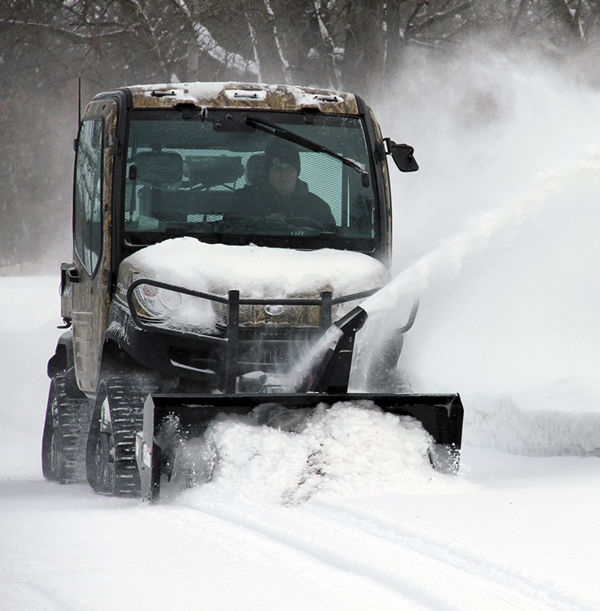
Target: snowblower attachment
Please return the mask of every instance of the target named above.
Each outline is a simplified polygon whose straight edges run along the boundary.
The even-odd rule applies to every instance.
[[[340,402],[358,402],[371,401],[383,411],[400,416],[409,416],[419,421],[433,439],[430,456],[433,467],[440,472],[456,474],[459,464],[463,416],[463,407],[458,394],[399,394],[347,393],[355,335],[367,319],[367,314],[361,307],[357,307],[329,328],[315,349],[306,373],[298,384],[299,392],[281,393],[191,395],[179,394],[149,394],[144,407],[143,430],[136,434],[136,460],[141,482],[141,494],[144,499],[154,501],[160,497],[161,481],[170,481],[176,462],[177,446],[180,440],[201,437],[211,421],[220,414],[247,416],[260,406],[275,405],[287,409],[311,409],[323,404],[330,406]]]

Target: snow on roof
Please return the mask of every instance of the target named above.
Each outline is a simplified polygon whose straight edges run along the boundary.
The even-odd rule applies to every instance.
[[[198,106],[239,107],[286,110],[299,110],[303,108],[317,108],[322,112],[332,112],[346,114],[358,114],[358,108],[354,94],[321,89],[297,86],[234,82],[189,82],[140,85],[129,87],[136,107],[170,107],[184,103],[190,103]]]

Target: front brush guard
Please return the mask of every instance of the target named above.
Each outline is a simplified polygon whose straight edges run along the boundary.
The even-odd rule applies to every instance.
[[[202,292],[146,278],[142,278],[131,283],[126,294],[127,309],[136,328],[147,334],[164,337],[166,345],[195,347],[207,345],[219,356],[215,359],[224,362],[221,384],[217,387],[227,393],[232,394],[236,392],[237,379],[240,373],[240,355],[244,347],[259,342],[265,345],[279,345],[293,342],[297,332],[304,330],[311,332],[313,337],[324,333],[332,324],[335,306],[365,299],[375,293],[380,289],[373,289],[334,298],[331,291],[323,291],[318,298],[261,298],[257,299],[241,297],[239,290],[229,290],[226,296]],[[147,319],[138,311],[134,297],[135,290],[143,285],[194,297],[224,306],[227,313],[227,325],[224,333],[212,335],[197,330],[167,326]],[[243,329],[240,320],[240,310],[241,306],[311,306],[319,309],[319,326],[298,326],[289,328],[284,325],[280,327],[282,331],[290,330],[289,338],[282,341],[281,338],[270,340],[262,337],[260,332],[248,335],[249,329]],[[179,369],[178,373],[185,377],[193,367],[186,370]],[[349,377],[349,366],[345,375]],[[171,367],[175,365],[171,360]]]

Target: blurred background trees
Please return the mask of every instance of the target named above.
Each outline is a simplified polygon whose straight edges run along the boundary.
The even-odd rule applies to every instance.
[[[414,50],[443,55],[453,54],[466,40],[478,36],[501,46],[534,45],[559,61],[597,43],[600,30],[600,0],[76,0],[3,0],[0,6],[0,160],[0,268],[12,270],[52,256],[53,250],[69,243],[72,151],[71,142],[76,135],[79,79],[84,103],[97,91],[139,83],[202,80],[236,80],[310,85],[352,91],[376,100],[407,65]]]

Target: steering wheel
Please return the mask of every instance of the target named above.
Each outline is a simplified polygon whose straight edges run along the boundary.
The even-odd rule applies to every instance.
[[[290,224],[300,227],[306,227],[317,230],[321,232],[325,232],[326,231],[323,225],[319,222],[314,219],[307,217],[289,217],[284,221]]]

